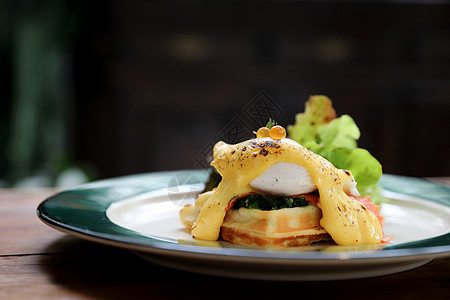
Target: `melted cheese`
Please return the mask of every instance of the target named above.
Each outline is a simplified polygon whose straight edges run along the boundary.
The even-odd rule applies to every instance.
[[[228,203],[234,196],[253,191],[249,183],[274,164],[280,162],[296,163],[307,170],[313,183],[317,186],[320,194],[320,200],[318,205],[322,210],[322,218],[320,223],[338,245],[346,245],[373,244],[380,242],[383,236],[381,226],[376,216],[358,201],[348,196],[344,191],[345,183],[352,178],[351,173],[337,168],[320,156],[313,153],[294,141],[289,139],[274,140],[269,137],[249,140],[235,145],[230,145],[223,142],[217,143],[214,148],[214,159],[211,164],[222,176],[222,180],[216,190],[200,197],[195,206],[201,210],[191,231],[192,235],[197,239],[213,241],[218,239]]]

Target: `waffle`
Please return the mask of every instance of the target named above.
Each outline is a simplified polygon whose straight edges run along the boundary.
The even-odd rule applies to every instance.
[[[314,242],[325,240],[331,240],[331,238],[324,228],[320,227],[320,220],[322,216],[321,210],[312,204],[304,207],[287,208],[283,209],[267,211],[256,209],[239,208],[238,210],[230,209],[227,213],[221,228],[221,237],[225,240],[235,244],[241,244],[263,246],[294,247],[308,245]]]

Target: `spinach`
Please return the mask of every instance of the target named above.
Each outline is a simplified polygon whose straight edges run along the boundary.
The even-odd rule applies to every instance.
[[[285,196],[273,197],[264,196],[260,194],[252,194],[245,197],[241,198],[237,200],[232,208],[234,209],[238,209],[242,207],[250,209],[270,210],[274,210],[286,208],[300,207],[304,207],[310,204],[309,202],[305,200],[305,197],[296,197],[294,198]]]

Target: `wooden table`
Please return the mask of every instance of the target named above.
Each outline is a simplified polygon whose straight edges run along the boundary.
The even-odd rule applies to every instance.
[[[235,298],[266,299],[288,297],[300,298],[306,295],[320,296],[319,299],[340,296],[347,299],[383,299],[387,298],[404,299],[450,299],[450,258],[436,259],[430,263],[417,269],[397,274],[366,279],[322,282],[278,282],[231,279],[189,273],[162,267],[140,259],[128,250],[93,243],[63,234],[43,224],[36,216],[36,208],[39,203],[56,191],[49,189],[25,190],[7,190],[0,190],[0,299],[189,299],[231,299]]]

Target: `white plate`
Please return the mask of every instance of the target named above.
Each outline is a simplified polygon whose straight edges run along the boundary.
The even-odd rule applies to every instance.
[[[151,261],[171,267],[191,271],[215,275],[260,279],[297,280],[323,280],[356,278],[388,274],[414,268],[429,262],[432,258],[428,256],[407,257],[383,259],[379,258],[360,261],[346,257],[346,251],[370,251],[379,250],[381,246],[369,246],[347,247],[321,243],[311,246],[285,250],[276,249],[271,251],[285,252],[300,251],[334,251],[344,253],[337,260],[301,261],[296,260],[285,262],[267,260],[259,258],[250,262],[248,257],[240,258],[220,257],[195,257],[180,255],[157,255],[139,252],[140,256]],[[165,189],[144,194],[111,205],[107,211],[108,218],[117,225],[165,242],[171,242],[180,244],[239,249],[255,249],[259,250],[263,248],[237,246],[223,241],[213,242],[195,240],[179,221],[178,212],[187,203],[194,204],[196,197],[195,191],[201,190],[202,186],[193,185],[189,186],[185,185],[172,189]],[[443,205],[390,192],[385,192],[388,202],[382,205],[382,214],[385,218],[385,232],[387,236],[393,236],[390,245],[413,242],[440,236],[450,232],[450,208]]]
[[[428,198],[387,191],[388,202],[382,205],[382,213],[385,218],[385,234],[394,236],[387,245],[345,247],[324,243],[292,249],[265,249],[232,245],[226,242],[206,242],[193,239],[178,220],[178,212],[186,203],[193,203],[207,176],[207,171],[183,171],[152,173],[107,180],[86,185],[74,190],[64,192],[46,200],[38,207],[38,214],[42,221],[59,230],[86,239],[133,250],[140,256],[155,263],[183,270],[207,274],[243,278],[279,280],[330,280],[359,278],[390,274],[418,267],[436,258],[450,255],[450,204],[448,188],[413,178],[385,175],[381,183],[385,187],[392,183],[395,191],[413,191],[412,185],[422,184],[420,191]]]

